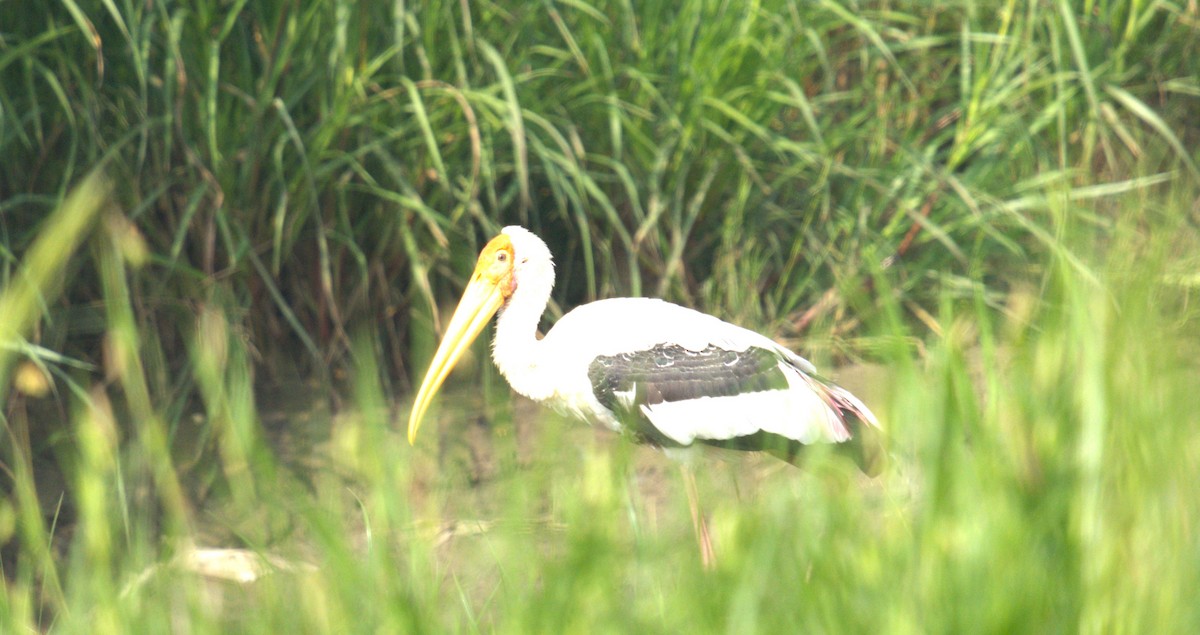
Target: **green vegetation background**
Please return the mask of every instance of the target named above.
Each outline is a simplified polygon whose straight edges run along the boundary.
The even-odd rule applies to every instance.
[[[1200,12],[1194,2],[720,2],[376,2],[63,0],[30,7],[0,0],[0,533],[4,587],[0,627],[9,632],[445,631],[1195,632],[1200,625],[1200,554],[1197,288],[1200,284]],[[754,466],[753,487],[737,482],[737,464],[702,483],[718,534],[718,570],[701,572],[684,510],[673,501],[650,513],[645,451],[565,434],[556,419],[525,433],[501,383],[481,360],[484,401],[462,404],[458,417],[496,421],[484,436],[500,462],[483,485],[454,457],[461,425],[412,450],[395,430],[414,379],[482,240],[512,222],[545,236],[559,260],[553,316],[583,301],[615,295],[661,295],[768,333],[821,361],[869,361],[881,369],[859,392],[887,422],[893,459],[885,476],[869,482],[818,451],[805,471]],[[208,546],[246,548],[257,582],[215,582],[197,562]],[[284,452],[287,431],[309,416],[322,441]],[[309,412],[331,400],[339,416]],[[308,449],[329,460],[305,464]]]

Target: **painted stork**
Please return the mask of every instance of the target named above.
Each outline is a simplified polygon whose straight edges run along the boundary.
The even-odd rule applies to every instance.
[[[553,258],[545,243],[523,227],[509,226],[487,243],[419,389],[408,422],[408,440],[412,443],[435,393],[460,357],[499,310],[493,353],[494,362],[517,393],[657,446],[671,449],[701,444],[744,450],[762,450],[795,464],[800,447],[815,443],[834,443],[854,447],[854,456],[865,473],[875,474],[882,458],[877,419],[856,396],[818,375],[813,364],[764,336],[691,309],[655,299],[623,298],[595,301],[567,312],[541,340],[536,333],[554,284]],[[706,531],[696,512],[694,481],[685,469],[694,523],[706,564],[712,560]]]

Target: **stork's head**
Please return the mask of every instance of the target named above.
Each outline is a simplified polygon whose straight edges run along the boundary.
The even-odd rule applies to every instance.
[[[552,281],[552,262],[549,250],[541,240],[529,231],[517,226],[509,226],[484,246],[477,263],[417,394],[409,419],[408,440],[413,443],[423,417],[437,391],[455,365],[497,311],[507,304],[517,290],[521,279],[529,280],[534,272],[548,272]]]
[[[528,285],[553,285],[554,276],[552,255],[547,245],[537,236],[521,226],[508,226],[503,229],[500,235],[493,239],[493,243],[502,238],[507,238],[511,246],[513,257],[513,291],[522,283]]]

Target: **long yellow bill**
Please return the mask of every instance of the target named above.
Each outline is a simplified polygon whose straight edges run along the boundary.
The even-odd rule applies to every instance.
[[[413,445],[422,419],[438,389],[458,361],[512,292],[512,247],[509,238],[502,234],[488,243],[480,256],[476,269],[459,302],[417,394],[411,412],[408,425],[408,441]]]

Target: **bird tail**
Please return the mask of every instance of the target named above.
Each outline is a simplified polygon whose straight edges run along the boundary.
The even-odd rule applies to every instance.
[[[848,451],[855,462],[864,473],[872,477],[881,473],[886,461],[886,453],[882,427],[873,412],[860,400],[848,391],[826,380],[814,377],[813,383],[829,408],[845,426],[849,439],[838,446]]]

